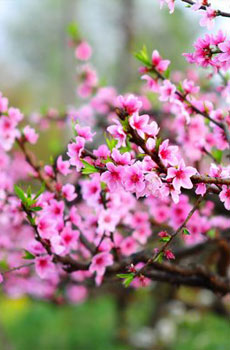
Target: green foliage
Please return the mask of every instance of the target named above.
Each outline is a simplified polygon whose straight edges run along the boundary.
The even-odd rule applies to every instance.
[[[110,151],[114,150],[112,149],[115,148],[118,142],[118,141],[111,137],[111,136],[104,134],[105,139],[108,147]]]
[[[81,160],[84,165],[84,168],[82,170],[82,174],[84,175],[88,175],[93,173],[97,173],[98,171],[98,169],[93,165],[89,163],[84,160]]]
[[[189,230],[185,227],[183,229],[183,234],[186,235],[190,235],[190,234]]]
[[[220,164],[222,159],[223,153],[222,151],[217,149],[213,149],[212,152],[213,157],[214,157],[219,164]]]
[[[70,39],[77,40],[79,39],[79,31],[78,26],[76,22],[71,22],[67,27],[67,31],[68,35],[72,38]]]
[[[147,50],[146,46],[144,44],[143,49],[133,55],[142,63],[146,66],[146,67],[151,68],[152,66]]]
[[[36,212],[42,210],[42,207],[38,206],[36,206],[36,201],[39,196],[45,191],[45,184],[43,183],[41,187],[32,199],[32,193],[31,186],[28,186],[26,193],[25,191],[24,193],[23,189],[16,185],[14,187],[14,191],[16,195],[21,201],[24,207],[29,211]]]
[[[35,258],[35,256],[27,250],[24,250],[24,254],[23,259],[27,260],[31,260]]]
[[[127,274],[117,274],[117,277],[123,279],[124,279],[123,283],[126,288],[128,287],[133,280],[135,275],[134,273],[129,273]]]

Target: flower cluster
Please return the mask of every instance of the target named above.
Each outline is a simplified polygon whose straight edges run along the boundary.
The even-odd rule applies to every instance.
[[[5,292],[14,297],[25,293],[40,298],[53,298],[60,286],[65,286],[64,297],[71,302],[83,302],[89,293],[86,287],[88,280],[95,280],[97,286],[118,274],[126,286],[130,285],[135,288],[149,285],[151,276],[147,273],[150,266],[165,259],[176,260],[177,256],[170,245],[177,236],[177,245],[182,249],[188,245],[207,242],[230,227],[225,211],[230,209],[230,169],[225,152],[229,152],[230,132],[230,118],[227,104],[229,97],[229,80],[218,87],[212,95],[200,89],[200,80],[194,71],[189,71],[185,74],[169,74],[170,61],[162,58],[158,51],[154,50],[150,59],[145,48],[136,55],[142,65],[139,70],[142,79],[146,84],[139,94],[128,93],[120,96],[115,88],[100,86],[96,71],[92,66],[84,62],[90,59],[93,50],[85,40],[73,41],[76,59],[81,62],[78,71],[79,83],[77,93],[85,104],[77,109],[72,108],[63,115],[50,108],[45,116],[33,114],[28,125],[21,126],[23,115],[18,109],[8,106],[8,99],[0,94],[0,258],[2,268],[0,278]],[[185,54],[188,61],[204,67],[213,66],[215,73],[229,68],[229,41],[220,30],[216,35],[208,34],[196,41],[194,54]],[[65,122],[73,133],[65,149],[49,165],[38,162],[29,148],[38,141],[38,134],[31,125],[35,123],[37,129],[48,128],[51,122],[56,122],[61,128]],[[198,1],[193,6],[194,11],[207,6],[202,24],[212,21],[216,14],[204,1]],[[103,116],[104,140],[99,144],[93,129],[98,123],[97,115]],[[33,178],[42,184],[39,190],[32,190],[30,186],[18,186],[19,182],[30,183],[35,189]],[[161,4],[166,3],[173,13],[174,1],[163,0]],[[149,98],[149,94],[155,94],[158,99],[156,106]],[[223,202],[223,213],[219,212],[218,202]],[[156,108],[162,105],[161,115]]]

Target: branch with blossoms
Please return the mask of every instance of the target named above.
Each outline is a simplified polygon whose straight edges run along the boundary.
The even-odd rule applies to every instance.
[[[181,2],[186,3],[190,9],[191,8],[193,11],[197,11],[201,10],[204,11],[204,12],[200,21],[200,26],[205,27],[209,28],[207,29],[212,29],[214,25],[214,21],[216,17],[221,17],[230,18],[230,13],[222,11],[218,9],[213,9],[208,1],[209,0],[194,0],[196,1],[190,0],[181,0]],[[162,8],[164,4],[166,4],[170,10],[170,14],[174,12],[175,6],[175,0],[159,0],[160,2],[160,7]]]
[[[6,293],[11,294],[16,285],[20,292],[53,300],[57,291],[62,292],[67,301],[78,302],[85,300],[89,291],[89,286],[123,281],[125,286],[135,288],[147,287],[153,281],[204,288],[223,295],[230,292],[228,273],[230,259],[229,238],[226,234],[230,226],[227,213],[230,208],[230,168],[227,162],[227,155],[230,145],[230,117],[226,101],[229,96],[227,80],[210,96],[200,89],[200,82],[196,73],[184,75],[181,81],[170,70],[170,61],[162,58],[156,49],[150,59],[146,47],[135,55],[142,65],[139,70],[142,80],[147,82],[138,95],[128,93],[121,97],[114,87],[101,86],[95,68],[88,63],[93,51],[88,43],[77,36],[76,30],[72,27],[70,44],[74,48],[78,66],[78,83],[77,96],[85,102],[81,108],[67,110],[64,114],[49,110],[43,119],[40,115],[31,115],[31,125],[21,126],[23,115],[18,109],[8,106],[8,99],[0,94],[0,160],[1,168],[0,185],[1,231],[0,245],[2,261],[3,287]],[[187,60],[204,68],[211,67],[214,74],[224,75],[229,65],[229,40],[221,31],[216,35],[208,35],[195,43],[195,53],[184,55]],[[50,120],[62,128],[64,122],[69,128],[69,141],[65,150],[48,164],[38,161],[32,151],[33,145],[38,142],[39,132],[49,127]],[[92,129],[97,125],[104,129],[104,139],[99,144]],[[25,183],[34,179],[40,182],[41,187],[36,192],[33,180],[32,188]],[[153,107],[148,94],[156,95],[159,101]],[[103,124],[97,121],[95,115],[103,115]],[[162,118],[156,118],[156,111],[162,110]],[[223,202],[221,216],[216,208]],[[199,256],[199,264],[193,265]],[[38,130],[32,128],[32,121]]]

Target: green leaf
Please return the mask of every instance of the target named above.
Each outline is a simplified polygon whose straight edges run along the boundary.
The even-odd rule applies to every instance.
[[[158,254],[154,260],[154,262],[162,263],[164,257],[164,253],[162,251],[159,255]]]
[[[40,189],[39,190],[35,196],[34,199],[36,199],[44,192],[46,187],[44,182],[43,182]]]
[[[14,191],[16,195],[20,200],[21,198],[21,200],[24,205],[27,201],[27,199],[24,193],[24,192],[19,186],[15,185],[14,187]]]
[[[32,193],[31,186],[29,185],[27,189],[27,197],[31,197]]]
[[[156,139],[156,145],[155,146],[157,152],[159,148],[162,141],[162,138],[160,137]]]
[[[98,171],[98,169],[93,165],[83,160],[81,160],[85,167],[82,170],[82,174],[87,175],[94,173],[97,173]]]
[[[24,250],[24,252],[23,259],[30,260],[35,258],[35,256],[27,250]]]
[[[79,36],[79,32],[77,23],[75,22],[71,22],[67,27],[67,32],[70,37],[75,40],[77,40]]]
[[[183,230],[183,234],[186,235],[190,235],[190,233],[188,229],[184,227]]]
[[[215,238],[216,234],[216,230],[215,229],[211,229],[207,232],[207,236],[211,238]]]
[[[117,274],[117,277],[124,279],[123,283],[126,288],[128,287],[133,280],[135,275],[133,274],[135,273],[130,273],[128,274]]]
[[[117,146],[118,141],[111,137],[107,136],[106,137],[106,133],[104,136],[108,147],[110,150],[110,151],[114,150],[112,149],[115,148],[116,144]]]
[[[43,208],[39,206],[35,206],[37,207],[30,207],[30,210],[34,212],[41,211]]]
[[[223,153],[222,151],[217,149],[213,149],[212,152],[213,157],[215,158],[218,163],[221,163]]]
[[[171,71],[169,67],[168,67],[166,71],[164,73],[165,78],[168,79],[170,78]]]
[[[153,67],[152,66],[151,62],[149,58],[146,46],[144,45],[142,49],[138,52],[134,54],[135,57],[146,66],[149,68]]]
[[[166,242],[170,241],[171,237],[169,236],[165,237],[163,237],[159,240],[162,242]]]

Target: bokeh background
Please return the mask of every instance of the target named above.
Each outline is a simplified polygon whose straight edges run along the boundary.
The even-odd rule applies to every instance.
[[[61,110],[66,106],[79,106],[81,102],[76,98],[76,64],[72,50],[68,47],[67,26],[72,20],[77,22],[82,36],[92,45],[94,52],[92,61],[104,83],[115,86],[119,92],[137,91],[140,81],[137,71],[138,64],[132,54],[145,44],[149,50],[158,49],[163,57],[171,59],[173,70],[185,70],[187,65],[181,53],[191,51],[193,41],[203,32],[199,25],[199,16],[178,4],[175,15],[169,15],[167,9],[160,11],[158,0],[0,0],[0,90],[10,99],[10,104],[21,109],[26,114],[43,111],[47,106]],[[129,296],[128,306],[105,292],[92,298],[82,305],[54,305],[25,298],[8,299],[2,295],[0,301],[0,350],[116,350],[142,349],[203,350],[228,350],[230,342],[229,337],[230,323],[227,315],[208,309],[214,297],[211,293],[196,291],[192,292],[182,287],[177,299],[167,306],[167,310],[160,310],[162,314],[156,321],[156,316],[160,303],[151,291],[139,290]],[[53,128],[52,140],[44,131],[35,150],[40,158],[45,159],[50,152],[54,155],[62,148],[66,132]],[[131,345],[122,344],[117,337],[118,328],[123,339],[127,330],[131,336]],[[222,9],[230,10],[230,0],[217,0],[212,2]],[[218,18],[218,26],[227,31],[226,21]],[[163,285],[158,294],[169,293],[168,287]]]

